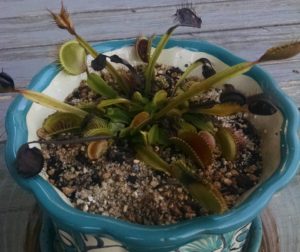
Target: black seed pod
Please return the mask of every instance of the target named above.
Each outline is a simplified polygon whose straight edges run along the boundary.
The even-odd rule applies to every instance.
[[[17,160],[16,158],[17,170],[18,174],[26,178],[28,178],[32,177],[36,175],[42,170],[44,163],[44,158],[42,154],[41,150],[35,147],[31,148],[30,148],[28,143],[22,145],[19,149],[17,153]]]
[[[235,103],[241,105],[241,106],[245,104],[246,102],[246,97],[241,92],[237,91],[234,87],[230,85],[230,87],[228,88],[225,87],[225,88],[221,94],[220,97],[220,102],[223,103]]]
[[[127,61],[124,59],[115,54],[116,55],[113,55],[109,57],[111,61],[118,64],[122,64],[127,67],[130,71],[135,71],[134,67]]]
[[[2,71],[0,74],[0,93],[8,92],[13,91],[14,91],[15,87],[14,89],[14,82],[11,76],[10,76],[6,73]]]
[[[258,115],[263,115],[268,116],[266,115],[271,115],[277,112],[277,108],[272,103],[268,97],[267,97],[262,94],[258,94],[250,97],[247,99],[248,106],[248,110],[252,113]]]
[[[106,60],[107,56],[103,54],[99,54],[93,61],[92,59],[91,66],[95,71],[100,71],[105,68],[106,64]]]
[[[210,77],[215,74],[216,74],[216,72],[213,67],[211,62],[206,58],[202,58],[198,60],[201,61],[203,65],[202,66],[202,74],[204,77],[206,79]]]
[[[188,7],[184,7],[179,9],[178,9],[175,14],[175,17],[181,26],[186,26],[200,28],[202,23],[202,22],[201,18],[196,15],[195,11]]]

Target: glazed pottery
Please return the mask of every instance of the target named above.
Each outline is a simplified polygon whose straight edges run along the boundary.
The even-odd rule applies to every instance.
[[[58,246],[65,251],[131,251],[144,252],[151,251],[155,252],[176,251],[180,252],[197,251],[241,251],[245,242],[253,220],[267,204],[273,194],[287,184],[296,173],[298,167],[300,154],[299,141],[297,133],[299,121],[299,115],[296,107],[291,101],[278,87],[275,81],[264,71],[260,67],[256,66],[245,75],[232,79],[228,82],[245,94],[250,95],[264,92],[274,100],[279,110],[272,116],[249,116],[249,120],[255,125],[262,142],[263,172],[260,182],[252,189],[243,195],[236,206],[222,215],[214,215],[196,218],[175,224],[163,226],[147,226],[134,224],[109,217],[91,214],[75,209],[64,195],[47,181],[47,175],[42,172],[38,176],[28,179],[21,178],[16,172],[15,165],[16,153],[20,145],[25,142],[37,139],[36,130],[41,127],[44,118],[54,111],[32,103],[21,97],[17,97],[8,110],[6,121],[6,127],[8,138],[6,148],[6,160],[8,169],[16,181],[24,188],[32,192],[43,209],[54,231]],[[217,72],[229,65],[233,65],[244,61],[226,50],[207,42],[186,40],[171,40],[159,59],[159,63],[181,67],[192,62],[201,57],[209,58]],[[60,71],[54,63],[42,69],[33,79],[29,88],[40,91],[56,98],[62,100],[85,78],[85,74],[77,76],[70,76]],[[127,40],[111,41],[95,45],[95,49],[108,54],[117,54],[133,64],[139,63],[132,49],[134,40]],[[258,251],[257,242],[256,244],[251,251]],[[199,75],[195,70],[192,74]]]

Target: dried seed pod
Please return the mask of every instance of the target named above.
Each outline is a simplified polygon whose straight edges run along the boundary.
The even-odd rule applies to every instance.
[[[88,144],[87,153],[89,159],[92,160],[96,160],[98,159],[107,152],[109,145],[107,140],[102,140],[98,141],[95,141],[91,142]]]
[[[263,94],[260,94],[249,97],[247,100],[248,108],[248,109],[251,113],[264,116],[271,115],[277,112],[277,108],[273,105],[271,101],[268,97]]]
[[[149,62],[149,39],[147,37],[141,36],[143,37],[138,37],[135,44],[135,50],[136,54],[142,61],[146,63]]]
[[[300,41],[294,41],[292,42],[288,42],[288,43],[277,46],[270,48],[262,55],[258,61],[258,62],[262,62],[276,60],[280,60],[289,58],[294,56],[300,53]]]
[[[107,56],[103,54],[99,54],[95,59],[91,61],[91,66],[95,71],[99,71],[103,70],[106,66],[107,60],[106,61]]]
[[[42,169],[44,165],[44,158],[42,154],[41,150],[36,147],[30,148],[28,143],[22,145],[19,149],[17,153],[16,161],[17,169],[18,174],[26,178],[29,178],[34,176],[38,174]]]
[[[175,18],[179,23],[182,26],[194,27],[199,28],[201,27],[202,21],[200,17],[198,17],[194,10],[188,6],[187,6],[177,10],[175,14]]]
[[[216,134],[216,139],[221,148],[222,154],[222,155],[226,160],[230,161],[234,160],[237,156],[238,150],[237,141],[235,135],[233,134],[231,129],[222,127],[220,128],[219,128]]]
[[[60,29],[64,29],[68,30],[69,33],[73,35],[77,35],[76,34],[72,20],[71,20],[69,12],[66,9],[62,3],[61,5],[61,9],[59,14],[56,14],[49,10],[48,10],[53,18],[53,19],[57,25]]]
[[[14,91],[15,87],[14,85],[14,81],[11,76],[10,76],[6,73],[2,71],[0,74],[0,93],[2,93]]]
[[[204,77],[206,79],[216,74],[216,72],[212,66],[213,65],[205,64],[202,67],[202,74]]]
[[[230,88],[225,88],[221,94],[220,97],[220,102],[223,103],[233,103],[238,104],[242,106],[246,103],[246,99],[245,95],[244,95],[240,92],[236,90],[232,85]]]

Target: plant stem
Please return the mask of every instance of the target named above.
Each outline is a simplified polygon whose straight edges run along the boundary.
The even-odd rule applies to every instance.
[[[182,103],[186,101],[192,97],[202,92],[207,90],[213,86],[218,84],[228,79],[232,78],[236,76],[244,73],[251,69],[255,62],[244,62],[239,64],[232,67],[228,68],[217,74],[216,74],[201,82],[197,82],[193,81],[190,82],[191,86],[187,91],[175,97],[161,110],[156,114],[152,117],[156,120],[160,118],[170,111],[171,109],[175,108]]]
[[[191,72],[192,71],[199,66],[203,64],[203,62],[198,60],[194,62],[187,68],[186,69],[183,74],[182,74],[180,78],[175,85],[173,92],[173,96],[175,93],[177,88],[181,86],[183,81],[185,80],[185,79]]]
[[[17,92],[21,94],[27,99],[32,101],[45,107],[46,107],[62,112],[71,113],[79,116],[83,118],[88,114],[87,112],[76,107],[60,101],[56,99],[42,93],[36,92],[38,91],[28,90],[15,90],[15,92]]]
[[[122,77],[118,72],[113,66],[110,62],[106,62],[106,65],[107,69],[111,74],[116,81],[126,94],[128,94],[129,90],[129,87]],[[99,54],[84,38],[77,34],[75,34],[76,39],[83,48],[94,58],[96,58]]]
[[[61,144],[59,145],[68,144],[75,144],[79,143],[95,141],[100,140],[110,139],[113,137],[109,136],[92,136],[88,137],[72,139],[60,139],[42,140],[37,140],[26,143],[29,144],[37,143],[41,144]]]
[[[151,90],[151,85],[154,73],[154,68],[158,58],[162,51],[165,46],[169,40],[173,32],[179,25],[175,25],[167,30],[167,31],[160,40],[154,52],[149,61],[149,63],[145,72],[145,77],[146,81],[145,88],[145,94],[148,96]]]

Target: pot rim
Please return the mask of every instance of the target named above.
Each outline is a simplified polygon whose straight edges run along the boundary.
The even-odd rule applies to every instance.
[[[84,233],[100,233],[111,235],[116,239],[123,242],[133,241],[144,246],[161,246],[175,241],[183,243],[196,239],[201,233],[224,233],[251,222],[267,204],[274,193],[286,185],[296,173],[299,165],[300,147],[298,132],[300,118],[297,108],[288,96],[282,92],[272,77],[258,66],[254,66],[246,75],[251,77],[261,85],[262,89],[275,98],[285,119],[284,132],[282,139],[285,148],[281,148],[282,158],[281,163],[275,172],[257,188],[251,194],[244,202],[221,215],[213,215],[195,218],[174,224],[161,226],[150,226],[130,223],[122,220],[83,212],[68,205],[62,200],[54,189],[40,175],[26,180],[16,173],[15,160],[18,147],[27,140],[26,115],[32,103],[19,95],[10,106],[6,116],[6,122],[7,140],[5,152],[6,164],[14,179],[24,188],[33,192],[38,201],[51,217],[59,224]],[[232,65],[245,61],[223,48],[205,41],[176,39],[171,39],[165,48],[179,47],[194,51],[203,51],[216,57],[228,65]],[[41,70],[31,81],[29,88],[34,90],[41,91],[46,88],[59,71],[56,65],[52,63]],[[134,44],[135,39],[123,39],[103,42],[95,45],[95,49],[102,52],[106,52]]]

